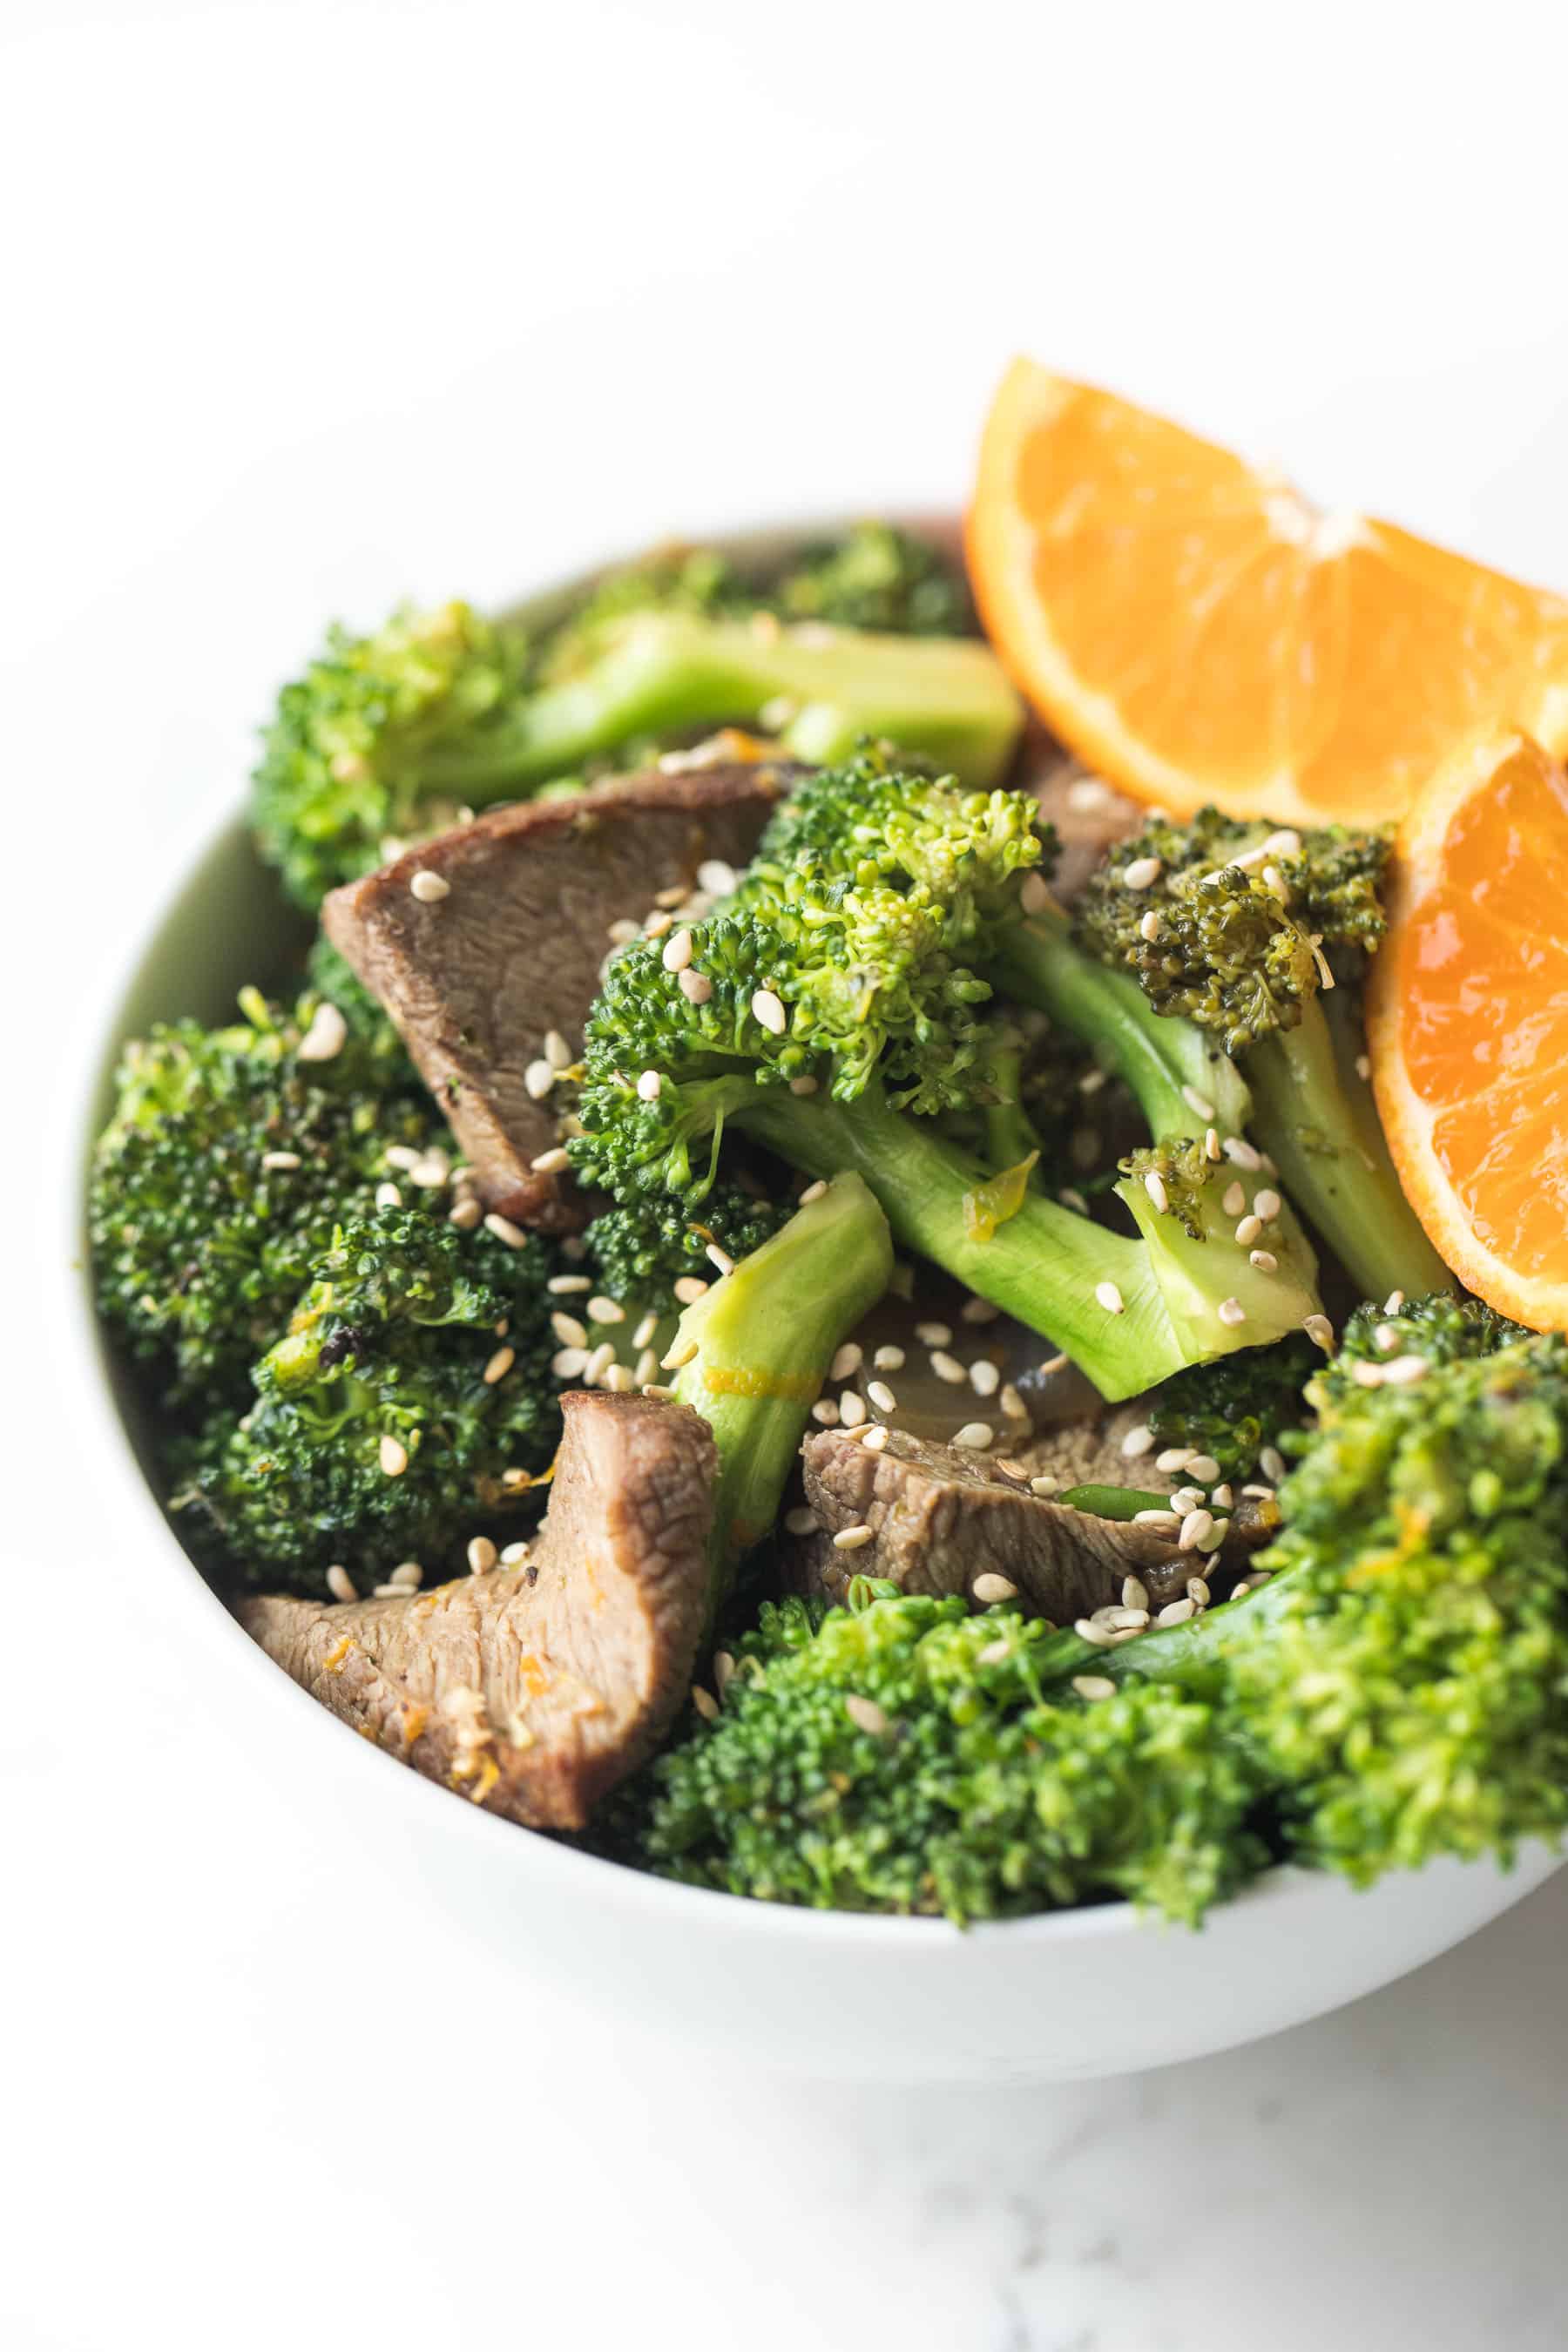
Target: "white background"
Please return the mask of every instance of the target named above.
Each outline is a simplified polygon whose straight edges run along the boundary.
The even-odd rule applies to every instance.
[[[237,795],[256,718],[330,613],[373,619],[400,593],[499,598],[616,545],[750,515],[962,498],[986,394],[1014,348],[1120,387],[1289,467],[1325,503],[1366,505],[1559,587],[1568,583],[1568,313],[1558,11],[1541,7],[821,5],[123,5],[12,0],[0,16],[0,593],[8,860],[0,934],[12,1069],[4,1386],[7,1651],[0,1668],[0,2340],[10,2352],[422,2342],[988,2352],[1546,2350],[1564,2338],[1559,2184],[1568,2017],[1560,1991],[1568,1883],[1402,1988],[1261,2049],[1140,2081],[1042,2095],[873,2091],[712,2074],[566,2021],[332,1837],[282,1752],[242,1752],[185,1632],[183,1591],[100,1488],[58,1336],[63,1139],[103,994],[196,822]]]

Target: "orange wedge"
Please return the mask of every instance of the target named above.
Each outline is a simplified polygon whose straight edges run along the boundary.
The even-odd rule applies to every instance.
[[[1390,898],[1390,932],[1373,966],[1367,1028],[1378,1108],[1402,1184],[1435,1246],[1463,1280],[1498,1309],[1535,1328],[1568,1329],[1568,774],[1531,739],[1512,731],[1479,740],[1450,761],[1416,800],[1403,824]]]
[[[986,425],[967,537],[971,571],[983,617],[999,654],[1047,724],[1079,757],[1129,793],[1185,815],[1210,800],[1236,814],[1308,823],[1396,819],[1452,747],[1485,729],[1523,726],[1554,749],[1568,749],[1568,605],[1377,521],[1317,511],[1290,488],[1230,453],[1107,393],[1068,381],[1020,359],[1005,377]]]

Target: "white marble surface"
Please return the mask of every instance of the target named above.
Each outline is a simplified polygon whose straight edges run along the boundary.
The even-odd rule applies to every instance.
[[[10,2352],[226,2352],[375,2342],[958,2352],[1551,2352],[1568,2336],[1560,2224],[1568,1880],[1399,1989],[1268,2045],[1170,2074],[1043,2095],[876,2090],[717,2074],[551,2008],[342,1843],[288,1754],[244,1750],[189,1642],[174,1582],[108,1498],[79,1433],[75,1368],[52,1357],[65,1277],[56,1211],[83,1047],[180,842],[237,792],[255,717],[330,610],[369,617],[403,592],[500,597],[609,545],[736,517],[961,496],[984,394],[1016,345],[1289,462],[1327,501],[1366,501],[1527,573],[1566,581],[1568,278],[1561,265],[1561,37],[1542,9],[1495,0],[1478,26],[1396,7],[1014,9],[976,0],[956,16],[806,0],[786,11],[588,0],[570,9],[416,0],[12,0],[0,20],[0,207],[8,225],[0,473],[7,864],[1,937],[14,1123],[0,1174],[12,1235],[0,1376],[6,1497],[0,1820],[0,2343]]]

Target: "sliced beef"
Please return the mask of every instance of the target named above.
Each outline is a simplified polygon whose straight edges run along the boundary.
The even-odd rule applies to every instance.
[[[391,1015],[471,1161],[486,1206],[519,1222],[557,1229],[582,1222],[568,1178],[534,1171],[529,1163],[557,1143],[555,1116],[526,1092],[523,1075],[554,1029],[577,1051],[616,921],[645,918],[663,892],[695,889],[698,868],[707,858],[743,866],[793,770],[778,763],[739,760],[613,780],[574,798],[501,808],[428,843],[327,898],[322,917],[328,934]],[[446,895],[420,898],[411,886],[423,874],[446,886]]]
[[[1052,883],[1053,894],[1064,907],[1071,904],[1110,845],[1138,828],[1146,812],[1141,806],[1093,775],[1053,738],[1037,719],[1029,720],[1012,779],[1015,788],[1033,793],[1044,815],[1055,828],[1061,847]]]
[[[653,1748],[689,1691],[704,1621],[715,1448],[706,1423],[684,1407],[637,1397],[577,1391],[563,1398],[565,1428],[548,1514],[525,1564],[462,1579],[426,1593],[330,1605],[285,1597],[262,1598],[241,1607],[241,1621],[267,1652],[331,1711],[389,1752],[488,1809],[534,1827],[580,1829],[604,1794]]]

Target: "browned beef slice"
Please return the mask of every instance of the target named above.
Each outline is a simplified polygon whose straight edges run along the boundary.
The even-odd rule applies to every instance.
[[[552,1028],[576,1051],[616,920],[644,918],[661,891],[694,887],[698,866],[708,857],[743,866],[791,771],[777,764],[733,761],[703,768],[615,779],[572,799],[505,807],[409,852],[375,874],[332,892],[322,909],[326,931],[393,1018],[474,1167],[486,1206],[523,1223],[554,1228],[580,1223],[568,1179],[533,1172],[529,1162],[556,1144],[555,1119],[547,1105],[529,1098],[522,1078]],[[415,897],[409,885],[421,870],[447,883],[448,894],[430,903]]]
[[[1142,1579],[1156,1606],[1181,1594],[1195,1563],[1171,1540],[1145,1526],[1096,1518],[1036,1496],[992,1458],[890,1431],[883,1452],[869,1452],[848,1432],[812,1432],[803,1444],[805,1497],[825,1531],[788,1546],[785,1572],[792,1586],[841,1601],[854,1575],[889,1579],[907,1591],[931,1594],[971,1593],[977,1576],[998,1573],[1014,1584],[1029,1607],[1061,1624],[1120,1600],[1122,1578],[1133,1572]],[[832,1534],[855,1524],[872,1527],[873,1540],[848,1551],[834,1548]],[[1118,1458],[1116,1483],[1127,1484],[1133,1466]]]
[[[426,1593],[328,1605],[281,1596],[243,1605],[240,1619],[268,1654],[334,1713],[393,1754],[487,1808],[534,1827],[580,1829],[605,1792],[655,1747],[689,1690],[706,1611],[706,1557],[717,1454],[705,1421],[681,1406],[637,1397],[574,1391],[563,1400],[566,1425],[548,1514],[525,1565],[464,1578]]]

